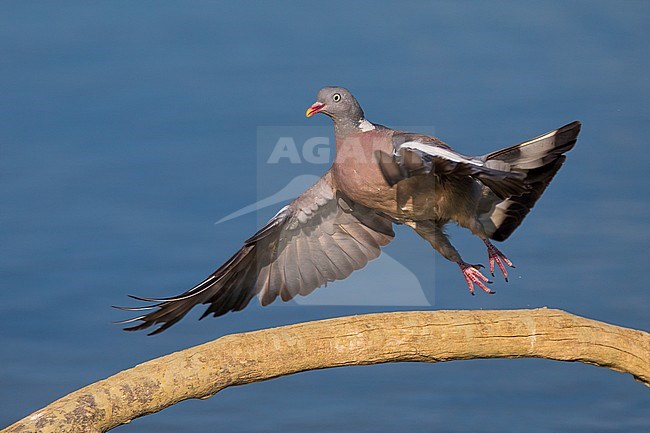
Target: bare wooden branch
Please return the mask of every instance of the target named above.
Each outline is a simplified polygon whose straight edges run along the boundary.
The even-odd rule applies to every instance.
[[[587,363],[631,374],[639,381],[650,387],[650,334],[572,315],[562,311],[542,308],[531,310],[407,312],[362,315],[325,320],[226,336],[213,341],[147,362],[85,387],[62,398],[8,427],[0,433],[53,432],[104,432],[138,417],[153,413],[186,399],[210,397],[226,387],[250,383],[308,370],[345,366],[409,361],[434,362],[482,358],[538,358]]]

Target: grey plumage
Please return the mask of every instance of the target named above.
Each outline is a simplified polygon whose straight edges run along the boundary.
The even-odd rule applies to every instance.
[[[326,174],[320,181],[283,209],[253,236],[244,242],[244,246],[231,258],[211,275],[191,289],[175,297],[156,299],[131,296],[135,299],[155,303],[149,307],[121,308],[125,310],[140,311],[150,309],[155,311],[119,323],[142,322],[124,329],[132,331],[144,329],[157,324],[163,324],[150,334],[156,334],[173,325],[197,304],[210,304],[201,318],[211,314],[216,317],[231,311],[241,311],[257,294],[262,305],[268,305],[278,297],[286,301],[298,295],[305,295],[327,283],[345,278],[371,260],[379,256],[381,247],[390,242],[394,235],[391,221],[356,203],[351,202],[333,189],[330,175]]]
[[[503,241],[509,237],[533,207],[562,165],[566,158],[563,154],[573,148],[576,142],[581,126],[580,122],[575,121],[558,129],[517,145],[488,154],[483,157],[488,165],[497,169],[520,172],[525,174],[525,182],[529,189],[525,193],[507,198],[497,197],[488,189],[484,189],[482,198],[479,203],[478,210],[479,218],[490,237],[497,241]]]
[[[418,143],[454,153],[449,146],[437,138],[417,134],[396,132],[393,136],[394,149],[392,155],[376,150],[376,157],[383,174],[390,186],[410,177],[430,174],[442,178],[451,178],[463,176],[470,176],[483,183],[482,196],[478,204],[479,219],[491,239],[499,241],[505,240],[516,228],[532,208],[561,166],[565,159],[564,153],[572,149],[576,142],[582,124],[576,121],[525,142],[478,157],[469,157],[458,154],[458,160],[454,161],[419,149],[404,147],[405,143]]]
[[[565,160],[564,153],[574,147],[581,123],[575,122],[531,140],[483,156],[469,157],[456,152],[438,138],[415,133],[393,130],[366,120],[363,110],[349,91],[340,87],[325,87],[319,92],[317,100],[307,111],[307,117],[320,112],[333,119],[338,153],[332,167],[318,182],[275,215],[266,225],[244,243],[241,249],[211,275],[191,289],[175,297],[159,299],[132,297],[152,304],[123,310],[147,312],[119,323],[137,323],[126,330],[140,330],[159,325],[151,334],[160,332],[173,325],[197,304],[209,304],[202,317],[242,310],[256,295],[262,305],[268,305],[278,297],[285,301],[299,295],[304,296],[329,282],[345,278],[378,256],[381,248],[394,238],[393,223],[404,223],[412,228],[446,258],[457,263],[473,295],[475,285],[492,294],[485,284],[488,280],[480,271],[481,266],[466,263],[444,233],[444,226],[451,221],[469,229],[486,243],[491,273],[497,265],[507,280],[506,266],[512,266],[511,261],[491,243],[490,239],[501,241],[509,237],[532,208]]]

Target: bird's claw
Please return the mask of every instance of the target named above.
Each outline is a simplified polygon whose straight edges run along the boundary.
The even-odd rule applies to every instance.
[[[474,265],[461,261],[458,264],[462,271],[468,286],[470,293],[474,296],[474,285],[476,285],[489,294],[494,294],[495,292],[489,289],[485,284],[485,283],[489,284],[493,283],[489,279],[480,272],[480,269],[485,267],[479,264]]]
[[[495,264],[497,265],[503,275],[506,282],[508,282],[508,273],[506,269],[506,265],[512,268],[516,268],[515,267],[512,262],[498,249],[489,241],[485,239],[485,243],[487,247],[488,253],[490,273],[494,277]]]

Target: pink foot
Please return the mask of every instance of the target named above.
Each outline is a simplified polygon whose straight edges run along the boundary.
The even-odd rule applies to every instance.
[[[508,274],[505,265],[513,268],[515,267],[511,261],[498,249],[488,240],[484,240],[488,250],[489,264],[491,274],[494,276],[495,262],[497,266],[498,266],[502,273],[506,282],[508,282]]]
[[[492,283],[481,273],[479,269],[485,267],[482,265],[473,265],[459,260],[458,264],[462,271],[469,288],[470,293],[474,296],[474,286],[475,284],[479,287],[486,292],[490,294],[494,294],[495,292],[489,289],[484,283]]]

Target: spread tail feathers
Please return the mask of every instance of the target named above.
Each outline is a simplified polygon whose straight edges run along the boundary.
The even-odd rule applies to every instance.
[[[525,193],[505,199],[500,198],[486,187],[484,195],[479,204],[479,218],[490,238],[497,241],[502,241],[508,238],[519,225],[540,197],[565,160],[564,154],[573,148],[576,142],[581,126],[580,122],[575,121],[558,129],[517,145],[496,151],[483,157],[486,166],[498,170],[523,173],[526,177],[522,180],[529,188]]]

